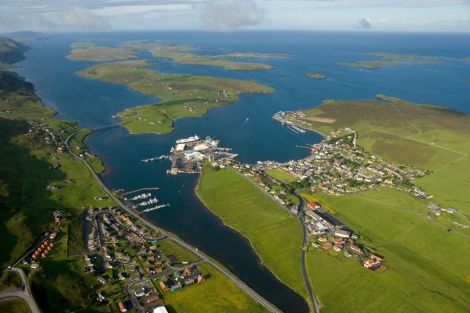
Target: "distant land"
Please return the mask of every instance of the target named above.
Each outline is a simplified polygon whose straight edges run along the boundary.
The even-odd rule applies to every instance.
[[[378,69],[386,67],[397,65],[412,64],[425,62],[426,63],[440,63],[438,57],[432,56],[427,56],[412,54],[386,53],[366,53],[367,56],[376,58],[376,60],[361,60],[353,62],[340,63],[340,65],[351,67],[361,68],[366,69]]]

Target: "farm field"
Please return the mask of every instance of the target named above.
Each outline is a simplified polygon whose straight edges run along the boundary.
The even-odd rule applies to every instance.
[[[234,170],[230,168],[216,170],[209,166],[205,166],[197,188],[197,193],[199,197],[208,208],[223,220],[226,225],[233,228],[249,240],[265,266],[284,283],[306,298],[306,292],[300,269],[300,249],[302,241],[302,232],[300,223],[253,184]]]

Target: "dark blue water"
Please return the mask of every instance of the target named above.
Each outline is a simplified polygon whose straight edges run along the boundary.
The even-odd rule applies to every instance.
[[[225,226],[198,201],[193,191],[197,179],[196,175],[166,176],[169,163],[141,164],[140,159],[167,153],[176,139],[195,134],[203,136],[209,135],[220,139],[222,146],[233,148],[240,155],[239,160],[250,163],[268,159],[282,161],[305,156],[309,151],[295,146],[322,140],[314,133],[298,135],[270,119],[277,110],[292,110],[314,106],[329,98],[354,99],[366,99],[381,93],[421,103],[437,104],[465,112],[470,112],[470,62],[459,59],[470,55],[470,35],[388,34],[284,32],[194,33],[174,32],[152,33],[134,33],[80,34],[55,35],[49,40],[32,44],[26,60],[21,63],[18,71],[36,85],[39,94],[47,104],[55,108],[61,118],[75,120],[85,127],[97,127],[117,122],[112,116],[125,108],[158,101],[151,97],[136,93],[125,87],[76,77],[73,73],[93,63],[66,60],[69,44],[77,40],[94,40],[101,44],[115,45],[124,40],[143,39],[158,39],[175,43],[194,44],[201,53],[252,52],[289,54],[284,58],[252,61],[269,63],[276,68],[269,71],[228,71],[215,67],[174,64],[165,59],[151,58],[152,66],[159,71],[170,73],[188,73],[253,80],[274,87],[277,93],[265,95],[244,95],[236,103],[211,110],[204,118],[190,118],[177,121],[175,132],[169,135],[129,135],[125,129],[119,127],[100,131],[88,138],[87,143],[92,151],[103,158],[108,170],[103,179],[110,187],[131,190],[143,187],[160,187],[157,197],[164,203],[170,203],[171,207],[152,212],[149,216],[155,223],[175,233],[223,263],[249,285],[286,312],[304,312],[308,310],[304,300],[280,283],[261,265],[247,242],[236,233]],[[336,63],[363,60],[366,52],[388,52],[421,54],[439,56],[443,61],[439,64],[417,64],[392,67],[373,71],[343,67]],[[306,78],[305,73],[310,71],[324,73],[329,79],[322,81]]]

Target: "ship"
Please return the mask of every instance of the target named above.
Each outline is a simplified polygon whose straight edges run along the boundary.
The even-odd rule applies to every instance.
[[[193,142],[200,140],[200,138],[196,135],[186,138],[180,139],[175,142],[178,144],[183,144]]]

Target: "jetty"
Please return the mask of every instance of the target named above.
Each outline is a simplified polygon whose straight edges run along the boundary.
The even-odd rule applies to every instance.
[[[139,213],[145,213],[152,212],[152,211],[160,209],[165,207],[169,207],[171,205],[168,203],[159,205],[149,208],[145,209]]]
[[[123,196],[124,196],[135,193],[140,192],[146,191],[150,191],[155,190],[155,191],[161,189],[158,187],[149,187],[145,188],[142,188],[126,192],[121,194]]]

